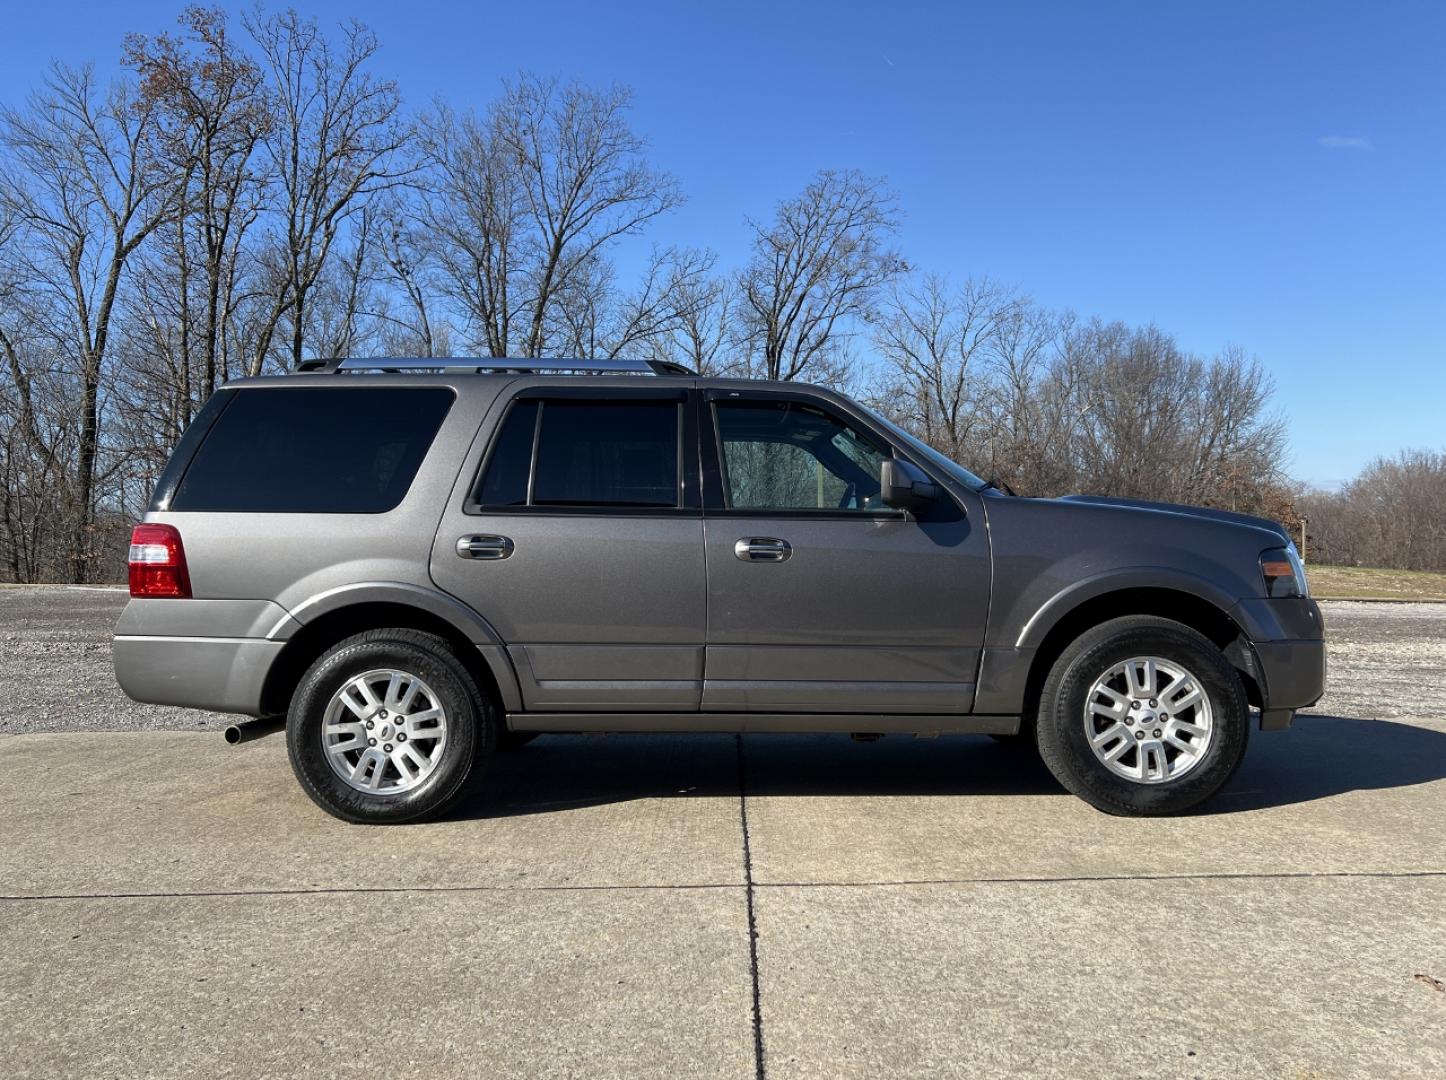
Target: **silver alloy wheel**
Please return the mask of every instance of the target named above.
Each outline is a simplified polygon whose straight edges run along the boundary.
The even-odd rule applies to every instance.
[[[1157,784],[1178,779],[1199,764],[1209,749],[1215,731],[1210,698],[1194,675],[1180,665],[1158,657],[1136,657],[1114,665],[1096,680],[1085,699],[1084,732],[1094,754],[1112,773],[1136,783]]]
[[[322,745],[331,768],[348,786],[370,795],[393,795],[418,787],[435,771],[446,745],[447,713],[434,691],[416,675],[396,669],[374,669],[351,678],[337,690],[326,707],[321,730]]]

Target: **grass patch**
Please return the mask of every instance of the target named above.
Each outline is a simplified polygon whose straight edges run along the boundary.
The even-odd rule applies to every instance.
[[[1306,568],[1312,595],[1317,599],[1383,599],[1446,602],[1446,574],[1374,568],[1329,566],[1308,564]]]

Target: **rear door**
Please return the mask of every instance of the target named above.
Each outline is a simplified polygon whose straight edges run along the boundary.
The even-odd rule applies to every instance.
[[[971,710],[989,598],[989,555],[981,508],[941,493],[936,505],[919,517],[881,505],[879,465],[888,456],[908,457],[860,414],[851,414],[834,402],[802,392],[711,391],[702,414],[706,500],[705,541],[708,571],[708,626],[703,709],[859,713],[963,713]]]
[[[696,425],[685,388],[563,387],[525,387],[500,404],[505,412],[474,449],[466,486],[445,513],[432,555],[431,572],[436,584],[471,605],[503,637],[517,672],[528,711],[696,711],[700,703],[706,607]]]

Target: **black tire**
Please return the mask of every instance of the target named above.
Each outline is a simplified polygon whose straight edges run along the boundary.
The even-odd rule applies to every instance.
[[[1154,816],[1184,812],[1216,794],[1229,780],[1241,762],[1248,742],[1250,712],[1242,680],[1218,648],[1208,639],[1188,626],[1158,617],[1132,616],[1111,620],[1086,632],[1064,650],[1052,667],[1042,689],[1037,720],[1037,743],[1046,766],[1064,787],[1098,809],[1113,815]],[[1210,743],[1200,760],[1179,778],[1153,783],[1133,781],[1114,774],[1091,750],[1085,726],[1086,698],[1096,680],[1115,665],[1139,656],[1152,656],[1177,663],[1194,675],[1209,701],[1215,727]]]
[[[373,630],[343,640],[318,659],[304,675],[292,696],[287,722],[287,744],[292,767],[303,789],[319,806],[340,819],[357,824],[397,824],[418,822],[441,815],[455,802],[495,749],[500,729],[496,711],[444,639],[425,632],[398,628]],[[368,794],[350,787],[329,765],[321,732],[326,709],[334,694],[351,678],[378,667],[412,673],[424,680],[447,712],[447,733],[439,761],[420,786],[396,794]]]
[[[497,752],[508,753],[519,751],[539,736],[540,732],[522,732],[506,730],[499,733],[496,748]]]

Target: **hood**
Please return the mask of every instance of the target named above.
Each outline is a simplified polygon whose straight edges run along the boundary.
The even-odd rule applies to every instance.
[[[1067,495],[1054,501],[1101,506],[1110,506],[1172,514],[1177,516],[1215,521],[1251,527],[1267,531],[1279,537],[1284,545],[1292,542],[1282,524],[1267,518],[1220,509],[1132,499],[1085,495]]]

